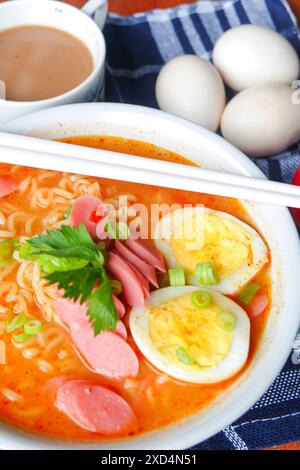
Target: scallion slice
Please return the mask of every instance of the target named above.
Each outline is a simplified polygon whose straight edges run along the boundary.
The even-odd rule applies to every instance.
[[[16,248],[18,244],[18,240],[4,240],[0,242],[0,265],[5,265],[10,264],[13,260],[13,253]]]
[[[192,357],[188,351],[183,347],[181,347],[176,350],[176,354],[179,361],[186,365],[193,365],[194,363],[194,361]]]
[[[114,221],[109,220],[105,226],[105,230],[108,234],[111,239],[124,240],[128,239],[130,235],[130,233],[129,228],[127,224],[123,222],[119,222],[115,223]]]
[[[4,324],[4,326],[7,332],[10,333],[14,331],[19,328],[20,328],[26,324],[28,320],[24,313],[19,314],[19,315],[12,319],[7,319]]]
[[[104,251],[106,249],[106,245],[105,243],[100,241],[101,242],[97,243],[97,249],[100,251]]]
[[[212,296],[210,292],[203,290],[199,290],[192,293],[192,297],[191,301],[194,306],[200,309],[204,308],[208,308],[212,303]]]
[[[72,207],[73,206],[68,206],[63,215],[63,220],[64,220],[68,219],[71,213]]]
[[[31,335],[29,335],[23,331],[21,334],[15,334],[12,336],[13,340],[17,343],[23,343],[30,339],[31,337]]]
[[[113,293],[118,296],[119,295],[122,293],[122,285],[120,281],[116,280],[109,280]]]
[[[195,272],[198,282],[203,285],[216,285],[219,281],[218,275],[215,267],[213,263],[209,262],[205,262],[201,263],[197,263],[196,265]]]
[[[261,287],[259,284],[255,283],[251,283],[245,287],[241,292],[239,296],[240,301],[244,303],[245,304],[249,304]]]
[[[40,321],[36,319],[31,319],[33,320],[29,320],[24,326],[24,333],[28,335],[34,335],[39,333],[43,330],[43,326],[41,322]]]
[[[130,231],[128,225],[124,222],[118,222],[117,225],[117,235],[119,240],[127,240],[130,236]]]
[[[227,331],[232,331],[235,327],[236,323],[236,319],[234,315],[232,313],[224,311],[217,314],[216,319],[219,326],[223,329]]]
[[[184,286],[185,284],[185,274],[183,269],[179,268],[175,268],[173,269],[169,269],[168,271],[170,286],[175,287]]]

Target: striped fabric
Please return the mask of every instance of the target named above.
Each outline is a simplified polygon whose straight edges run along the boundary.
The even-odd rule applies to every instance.
[[[286,1],[282,0],[238,0],[206,1],[202,0],[191,5],[183,5],[172,9],[156,10],[127,17],[110,14],[104,31],[108,47],[106,89],[106,101],[121,102],[157,107],[154,92],[154,86],[157,75],[163,64],[174,57],[186,53],[195,54],[207,60],[211,59],[213,46],[222,33],[232,27],[246,23],[262,24],[280,32],[291,42],[300,55],[300,35],[296,25],[296,21]],[[295,341],[294,348],[283,370],[269,390],[250,411],[237,421],[209,440],[196,446],[195,449],[229,449],[244,450],[277,445],[295,440],[300,440],[300,332]],[[300,142],[283,154],[254,161],[270,179],[289,182],[295,170],[300,164]]]

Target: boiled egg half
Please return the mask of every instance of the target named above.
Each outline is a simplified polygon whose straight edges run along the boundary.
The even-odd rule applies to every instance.
[[[155,244],[163,255],[169,268],[184,268],[187,284],[194,285],[204,285],[197,273],[197,264],[210,263],[216,270],[217,280],[211,288],[222,293],[232,295],[236,293],[257,274],[268,261],[268,251],[266,245],[256,231],[251,227],[228,213],[217,211],[200,206],[178,209],[163,216],[157,224],[155,230]]]
[[[220,382],[232,376],[242,368],[247,359],[249,350],[250,324],[247,314],[240,306],[230,299],[217,292],[193,286],[169,287],[155,291],[151,294],[144,307],[137,307],[132,309],[129,321],[132,334],[137,345],[149,362],[158,369],[172,377],[185,382],[202,384]]]

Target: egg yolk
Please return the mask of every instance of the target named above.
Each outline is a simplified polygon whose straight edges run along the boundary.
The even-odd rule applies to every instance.
[[[212,262],[216,267],[219,278],[222,278],[231,274],[239,269],[247,261],[251,262],[252,254],[251,238],[247,230],[235,221],[217,215],[212,213],[205,213],[201,220],[201,227],[196,227],[196,215],[188,225],[189,229],[188,240],[184,238],[172,238],[170,241],[172,251],[178,263],[190,274],[194,274],[196,264],[203,262]],[[199,229],[203,231],[202,236],[199,237]]]
[[[196,370],[202,367],[208,367],[215,366],[227,356],[231,348],[233,337],[233,332],[225,330],[218,324],[216,317],[222,310],[218,305],[214,304],[207,308],[199,309],[192,304],[191,295],[184,295],[179,297],[171,299],[162,303],[158,306],[148,306],[148,310],[150,315],[150,337],[156,348],[169,360],[182,368],[187,368],[190,370]],[[181,347],[192,359],[192,364],[188,365],[184,364],[178,356],[178,351]]]

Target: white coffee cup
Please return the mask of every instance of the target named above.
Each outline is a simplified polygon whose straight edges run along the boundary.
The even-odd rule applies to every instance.
[[[57,28],[67,32],[78,38],[87,46],[93,57],[94,67],[89,77],[75,88],[59,96],[39,101],[22,102],[0,99],[0,125],[21,116],[43,109],[59,105],[93,101],[97,93],[101,92],[104,82],[106,48],[104,38],[100,28],[104,26],[107,13],[107,0],[91,0],[86,3],[81,10],[62,2],[53,0],[11,0],[0,4],[0,31],[6,29],[24,25],[39,25]],[[96,11],[95,22],[90,18]]]

